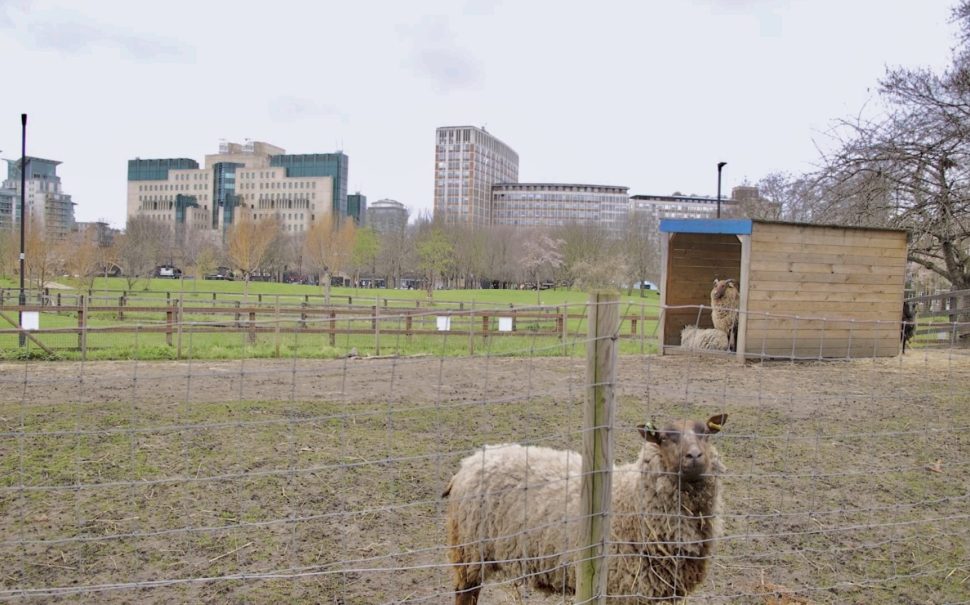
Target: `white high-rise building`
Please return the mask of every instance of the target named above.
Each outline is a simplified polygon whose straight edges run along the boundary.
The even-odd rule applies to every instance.
[[[70,233],[75,223],[74,208],[75,204],[69,195],[63,192],[60,178],[56,172],[56,168],[62,162],[27,156],[26,161],[26,178],[25,211],[27,215],[27,226],[35,225],[54,238],[61,238]],[[6,225],[8,221],[4,219],[9,209],[11,219],[10,226],[20,223],[20,197],[21,177],[19,161],[8,161],[8,177],[3,183],[3,189],[8,192],[0,202],[0,224]]]
[[[436,134],[434,216],[448,224],[459,224],[473,226],[488,226],[492,224],[492,183],[518,183],[518,154],[507,145],[483,129],[471,126],[438,127]]]

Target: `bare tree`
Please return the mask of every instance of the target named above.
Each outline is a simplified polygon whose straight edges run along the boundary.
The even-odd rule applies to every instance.
[[[485,269],[485,263],[487,244],[487,232],[483,229],[474,229],[464,225],[450,225],[443,228],[452,244],[454,255],[452,270],[454,277],[460,281],[463,288],[477,288],[476,284],[483,276]]]
[[[961,39],[950,66],[941,75],[926,69],[892,69],[880,83],[880,94],[886,105],[885,117],[874,119],[857,118],[841,121],[836,132],[837,150],[826,155],[817,181],[827,194],[816,218],[850,224],[903,227],[912,233],[908,259],[947,279],[953,289],[970,289],[970,0],[963,0],[953,13],[960,27]]]
[[[332,276],[344,271],[350,264],[354,244],[356,229],[353,221],[348,220],[336,225],[332,215],[328,213],[316,220],[307,232],[304,242],[304,261],[321,274],[321,285],[323,289],[325,298],[325,304],[330,305],[331,282]]]
[[[35,282],[37,288],[44,288],[48,280],[58,264],[60,250],[56,247],[56,242],[50,234],[46,232],[36,217],[31,217],[26,224],[24,245],[25,255],[25,270],[29,280]]]
[[[0,229],[0,276],[3,277],[13,275],[16,269],[19,251],[17,245],[16,238],[14,238],[11,230]]]
[[[589,267],[602,266],[605,271],[607,263],[614,263],[623,256],[618,249],[619,245],[617,238],[613,237],[606,228],[599,224],[583,222],[576,222],[557,228],[554,233],[556,238],[563,240],[561,250],[563,257],[562,273],[564,278],[571,283],[578,278],[582,277],[585,284],[593,281],[589,273]]]
[[[625,270],[622,280],[626,282],[628,294],[632,291],[634,284],[639,284],[641,298],[644,292],[642,285],[644,281],[649,280],[659,284],[661,250],[659,234],[659,224],[653,214],[641,211],[635,211],[629,216],[624,228],[620,245],[624,259],[622,266]]]
[[[165,224],[144,216],[129,217],[125,233],[116,238],[118,264],[122,268],[129,290],[134,288],[139,279],[145,279],[147,288],[154,270],[162,261],[168,249],[168,240],[172,237],[171,230]]]
[[[552,278],[564,263],[560,248],[565,244],[564,240],[554,238],[544,233],[539,232],[528,236],[523,243],[520,265],[530,281],[534,283],[537,296],[537,304],[541,304],[540,295],[541,286],[544,280]]]
[[[95,228],[89,227],[70,234],[59,242],[59,246],[62,251],[61,256],[64,260],[64,267],[68,274],[76,278],[83,287],[92,288],[95,277],[97,273],[99,257],[99,249],[97,233]]]
[[[417,266],[415,244],[415,229],[405,226],[398,230],[383,233],[380,237],[380,249],[376,261],[377,270],[386,278],[387,282],[395,287],[400,285],[402,276],[408,271],[418,272]]]
[[[260,268],[273,242],[280,230],[279,222],[274,218],[269,218],[254,220],[251,211],[239,207],[235,223],[226,231],[226,251],[227,257],[234,267],[240,270],[244,277],[244,298],[248,298],[249,285],[252,274]]]
[[[484,253],[484,273],[491,279],[498,282],[503,287],[517,280],[520,270],[518,261],[522,255],[522,240],[521,233],[511,226],[497,226],[488,230],[488,238]]]

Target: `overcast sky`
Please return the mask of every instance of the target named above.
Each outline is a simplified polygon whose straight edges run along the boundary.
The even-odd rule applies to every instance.
[[[395,198],[416,213],[433,207],[434,130],[443,125],[480,125],[519,152],[521,181],[590,183],[629,186],[632,194],[716,193],[716,162],[725,160],[723,191],[775,171],[804,172],[817,160],[816,146],[833,120],[873,106],[877,82],[888,65],[943,67],[955,42],[948,1],[803,1],[719,0],[595,2],[509,0],[401,1],[140,1],[0,0],[0,109],[0,158],[20,157],[20,113],[28,112],[28,154],[59,160],[64,190],[74,196],[77,220],[106,219],[117,227],[124,224],[128,158],[190,157],[202,163],[205,154],[216,152],[220,141],[262,140],[296,153],[343,151],[350,157],[349,191],[362,191],[369,199]]]

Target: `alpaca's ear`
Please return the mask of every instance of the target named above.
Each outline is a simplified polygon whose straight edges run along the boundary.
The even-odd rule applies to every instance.
[[[655,427],[652,422],[647,422],[649,423],[637,425],[637,428],[640,434],[646,441],[654,443],[658,445],[660,444],[661,440],[660,434]]]
[[[709,434],[713,434],[720,431],[727,418],[727,414],[721,414],[710,417],[707,421],[706,426]]]

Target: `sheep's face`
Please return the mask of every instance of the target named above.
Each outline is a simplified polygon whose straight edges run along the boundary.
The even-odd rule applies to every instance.
[[[678,474],[684,482],[691,483],[699,482],[711,471],[713,446],[708,441],[709,436],[720,431],[727,417],[726,413],[710,417],[706,422],[688,420],[678,421],[660,430],[650,424],[637,426],[645,440],[658,446],[663,467],[669,473]]]
[[[716,279],[714,281],[714,285],[711,292],[711,300],[721,300],[729,290],[733,290],[736,294],[738,290],[737,282],[733,279],[720,280]]]

